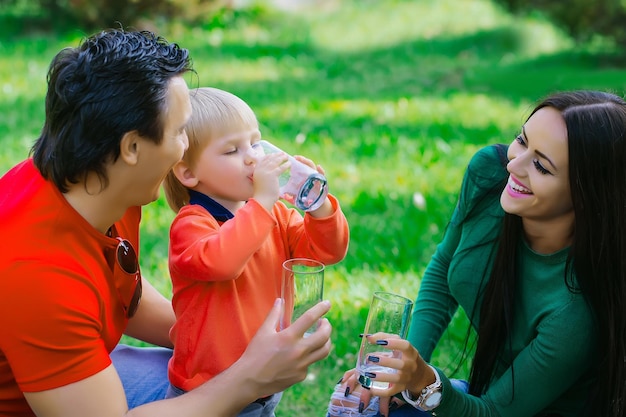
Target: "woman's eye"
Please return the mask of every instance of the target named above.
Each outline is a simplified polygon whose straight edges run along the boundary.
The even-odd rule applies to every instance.
[[[517,135],[515,139],[518,143],[524,146],[525,146],[525,142],[523,136],[521,135]]]
[[[235,148],[231,149],[230,149],[225,152],[225,154],[233,154],[237,152],[237,149]]]
[[[540,162],[536,159],[535,160],[534,158],[533,163],[535,167],[540,173],[545,175],[548,174],[552,174],[546,168],[542,166]]]

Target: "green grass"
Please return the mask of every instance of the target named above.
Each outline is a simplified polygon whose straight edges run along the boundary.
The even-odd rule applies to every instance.
[[[485,144],[511,141],[536,99],[556,90],[590,88],[614,91],[622,96],[626,90],[625,56],[612,48],[611,43],[598,38],[588,45],[578,45],[540,17],[518,17],[507,14],[487,0],[356,0],[328,2],[332,5],[288,13],[260,8],[224,16],[220,28],[192,27],[174,23],[162,26],[160,33],[190,49],[198,74],[188,78],[189,86],[214,86],[234,92],[252,105],[261,123],[264,137],[290,152],[308,156],[325,167],[332,191],[340,200],[351,227],[351,241],[348,255],[340,264],[326,268],[326,296],[334,305],[328,316],[334,327],[331,357],[313,366],[307,380],[287,390],[277,412],[278,417],[323,415],[335,380],[354,363],[371,293],[383,289],[413,298],[418,291],[421,274],[441,237],[453,208],[464,169],[472,154]],[[0,35],[0,173],[25,156],[42,125],[46,67],[59,48],[76,45],[82,34],[77,30],[55,35],[33,33],[22,36],[6,33]],[[165,295],[172,294],[167,272],[168,227],[173,215],[162,198],[145,209],[141,244],[142,270]],[[450,370],[455,369],[467,331],[466,319],[459,314],[435,353],[433,363]],[[466,376],[467,363],[456,376]]]

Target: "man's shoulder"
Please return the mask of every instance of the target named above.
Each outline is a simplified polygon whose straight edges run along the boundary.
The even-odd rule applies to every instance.
[[[40,187],[45,181],[34,165],[32,159],[27,159],[14,166],[5,173],[0,179],[0,218],[2,215],[3,210],[18,203],[20,198],[24,198],[35,186]]]

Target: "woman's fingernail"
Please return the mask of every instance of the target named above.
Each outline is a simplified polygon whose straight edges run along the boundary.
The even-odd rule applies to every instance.
[[[371,334],[366,334],[363,333],[359,334],[360,339],[361,338],[369,336],[371,336]]]
[[[382,346],[388,345],[388,341],[384,340],[377,340],[376,343],[378,345],[384,345]]]
[[[363,413],[364,407],[364,403],[362,402],[359,403],[358,411],[359,413]]]
[[[350,393],[350,387],[348,387],[350,386],[346,387],[344,394],[344,397],[348,397]]]
[[[376,378],[376,373],[369,372],[365,372],[364,375],[369,378]]]
[[[374,363],[377,363],[381,360],[377,357],[373,356],[368,356],[367,360]]]
[[[342,377],[335,383],[338,384],[339,384],[343,382],[343,377]]]

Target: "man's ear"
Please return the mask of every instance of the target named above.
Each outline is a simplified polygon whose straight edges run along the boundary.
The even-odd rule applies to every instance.
[[[136,130],[133,130],[124,134],[120,142],[120,159],[121,159],[128,164],[133,166],[136,165],[139,159],[139,154],[141,141],[140,140],[140,136]]]
[[[192,170],[185,161],[181,160],[175,164],[172,170],[174,174],[181,184],[188,188],[193,188],[198,185],[199,181]]]

